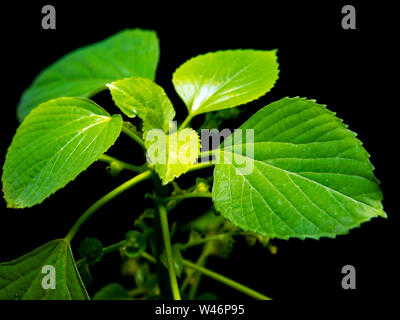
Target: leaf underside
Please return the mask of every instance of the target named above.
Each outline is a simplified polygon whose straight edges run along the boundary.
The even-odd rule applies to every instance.
[[[111,116],[96,104],[89,100],[81,98],[58,98],[42,104],[28,115],[18,129],[8,150],[4,166],[2,179],[5,198],[9,207],[16,208],[30,207],[39,203],[72,180],[90,165],[114,143],[120,133],[122,125],[122,119],[120,115]]]
[[[300,98],[284,98],[263,108],[242,125],[240,129],[254,129],[254,142],[246,146],[246,152],[251,144],[254,148],[254,156],[246,156],[245,149],[239,150],[243,143],[235,143],[231,136],[225,141],[219,156],[220,163],[215,166],[214,176],[213,199],[217,210],[236,225],[243,229],[259,233],[265,236],[286,239],[290,237],[307,238],[333,237],[343,234],[376,216],[386,217],[381,204],[382,196],[378,182],[373,173],[373,167],[369,161],[369,156],[356,136],[329,110],[313,101]],[[251,168],[253,162],[254,168],[250,171],[244,168]]]
[[[274,85],[278,78],[279,70],[279,66],[277,61],[276,50],[269,51],[253,50],[228,50],[209,53],[192,58],[180,66],[173,75],[173,83],[176,90],[179,95],[185,103],[190,114],[194,115],[207,112],[230,108],[244,104],[260,97],[269,91]]]
[[[20,121],[35,107],[48,100],[60,97],[89,97],[106,88],[105,85],[116,80],[133,76],[154,79],[159,57],[159,45],[157,36],[154,31],[135,29],[126,29],[104,40],[76,50],[66,55],[42,71],[35,79],[30,87],[23,93],[17,109],[17,114]]]
[[[0,300],[17,300],[21,299],[28,300],[87,300],[89,298],[76,267],[69,244],[63,239],[54,240],[15,260],[0,264]],[[47,265],[55,267],[56,284],[55,289],[44,289],[42,285],[42,280],[48,273],[42,273],[42,268]]]

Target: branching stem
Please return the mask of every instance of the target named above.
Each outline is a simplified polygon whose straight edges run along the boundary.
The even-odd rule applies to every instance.
[[[199,193],[193,192],[189,192],[191,193],[186,193],[182,195],[171,196],[163,198],[163,200],[167,201],[176,200],[181,200],[191,198],[212,198],[212,194],[209,192],[203,192]]]
[[[188,270],[188,280],[193,277],[195,282],[191,285],[188,296],[189,300],[193,300],[195,297],[201,281],[201,276],[203,275],[199,272],[197,272],[193,269]],[[209,254],[209,248],[210,248],[208,244],[205,244],[203,248],[202,252],[195,264],[199,266],[205,267]],[[185,283],[183,283],[182,288],[184,284]]]
[[[252,289],[218,273],[210,270],[204,267],[199,266],[189,260],[183,259],[183,265],[201,273],[204,275],[209,277],[226,285],[247,295],[256,299],[263,300],[270,300],[272,299]],[[154,264],[157,260],[152,256],[147,253],[143,253],[142,256],[143,257]]]
[[[161,226],[167,261],[169,277],[170,281],[171,288],[174,300],[181,300],[178,284],[175,271],[175,266],[173,257],[172,252],[171,242],[169,229],[167,215],[167,211],[164,205],[160,204],[158,207],[160,218]]]
[[[260,293],[237,282],[213,271],[201,266],[199,266],[189,260],[183,259],[184,266],[188,267],[202,274],[222,283],[247,295],[256,299],[265,300],[270,300],[272,299]],[[114,251],[118,249],[125,244],[124,240],[104,248],[103,251],[103,255]],[[150,262],[154,264],[158,261],[151,255],[144,251],[141,256]],[[77,262],[77,264],[83,263],[85,261],[82,259]]]
[[[104,154],[99,157],[98,161],[101,161],[109,164],[116,163],[123,169],[124,169],[139,173],[143,172],[143,168],[142,167],[133,165],[120,160],[108,155]]]
[[[213,166],[215,164],[211,162],[200,162],[195,164],[190,168],[188,172],[189,172],[202,169]]]
[[[184,129],[190,122],[194,116],[193,114],[189,113],[188,115],[181,124],[179,128],[179,130]]]
[[[211,235],[198,240],[194,240],[181,245],[181,250],[185,250],[192,247],[196,246],[201,245],[207,242],[216,240],[220,240],[228,236],[242,236],[253,237],[257,237],[257,235],[253,233],[249,232],[239,231],[232,231],[228,232]]]
[[[222,275],[210,270],[206,268],[195,264],[187,260],[183,260],[184,265],[193,269],[203,274],[204,275],[209,277],[243,293],[247,295],[256,299],[263,300],[270,300],[272,299],[252,289]]]

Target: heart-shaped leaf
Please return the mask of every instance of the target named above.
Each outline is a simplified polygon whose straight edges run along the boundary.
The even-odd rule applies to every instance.
[[[120,115],[111,116],[103,109],[91,101],[83,98],[58,98],[42,104],[28,115],[18,129],[8,150],[4,166],[2,179],[5,198],[9,207],[17,208],[30,207],[39,203],[72,180],[94,162],[114,143],[120,133],[122,125],[122,119]]]
[[[110,90],[115,103],[127,116],[132,118],[136,116],[136,115],[144,121],[143,131],[146,132],[152,129],[160,129],[168,133],[170,122],[175,118],[175,111],[169,99],[162,88],[152,81],[144,78],[129,78],[127,79],[119,80],[107,85]]]
[[[104,40],[76,50],[66,55],[42,71],[35,79],[30,87],[23,93],[17,109],[18,117],[20,121],[35,107],[48,100],[60,97],[73,97],[77,96],[89,98],[98,92],[106,88],[105,85],[116,80],[134,76],[154,79],[159,57],[159,45],[157,36],[154,31],[135,29],[126,29]]]
[[[50,242],[15,260],[0,264],[0,300],[14,300],[18,299],[37,300],[78,300],[89,299],[88,295],[79,274],[68,242],[63,239],[59,239]]]
[[[189,60],[179,67],[175,72],[173,76],[173,83],[177,92],[185,103],[190,114],[194,115],[217,110],[229,108],[244,104],[260,97],[269,91],[274,85],[279,76],[278,64],[275,50],[271,51],[249,50],[228,50],[209,53],[204,55],[200,55]]]
[[[232,136],[225,141],[218,158],[214,173],[213,199],[217,210],[236,225],[244,229],[259,233],[265,236],[286,239],[290,237],[307,238],[334,237],[339,234],[343,234],[376,216],[386,217],[381,204],[382,196],[378,182],[373,174],[373,167],[369,161],[369,156],[354,133],[348,130],[344,124],[323,106],[302,98],[284,98],[265,107],[259,111],[241,126],[241,130],[254,130],[254,139],[250,134],[245,142]]]

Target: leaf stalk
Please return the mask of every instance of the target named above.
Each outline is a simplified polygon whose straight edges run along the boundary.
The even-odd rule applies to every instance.
[[[101,161],[109,164],[116,163],[123,169],[124,169],[139,173],[144,172],[143,167],[133,165],[120,160],[106,154],[104,154],[99,157],[98,161]]]
[[[130,126],[128,122],[123,122],[122,131],[135,141],[143,148],[145,148],[145,145],[143,139],[137,135],[137,134]]]

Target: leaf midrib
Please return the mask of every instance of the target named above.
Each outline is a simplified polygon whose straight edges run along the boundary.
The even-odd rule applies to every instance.
[[[56,157],[58,157],[65,148],[80,136],[85,133],[91,128],[104,123],[112,120],[112,117],[98,116],[97,114],[96,116],[104,118],[100,121],[90,124],[90,125],[75,131],[76,132],[77,132],[66,144],[49,158],[47,159],[42,159],[41,161],[37,162],[35,166],[30,168],[31,169],[39,165],[44,162],[49,163],[53,161]],[[21,195],[25,192],[27,186],[24,186],[15,199],[19,199]],[[41,171],[38,178],[36,180],[36,184],[43,172],[43,171],[46,167],[47,166],[44,166]],[[104,130],[106,126],[102,126],[102,127],[99,133],[97,133],[97,136]],[[25,172],[21,174],[18,176],[22,177],[27,175],[27,172]],[[63,136],[59,136],[57,140],[59,140]],[[67,135],[71,134],[71,132],[69,132]],[[42,146],[45,147],[49,145],[47,145]],[[31,193],[33,191],[33,187],[32,189]],[[91,117],[89,116],[84,116],[87,117]],[[93,116],[94,114],[90,115]],[[93,141],[92,139],[91,144]],[[67,160],[69,159],[68,157]]]
[[[238,76],[252,65],[265,57],[258,57],[238,71],[233,75],[229,78],[227,79],[223,82],[217,87],[215,89],[211,94],[207,96],[205,100],[202,101],[197,108],[193,111],[193,106],[195,99],[196,96],[198,96],[202,86],[200,84],[196,90],[196,94],[193,99],[190,109],[192,114],[197,114],[196,112],[202,108],[204,108],[203,109],[207,107],[207,102],[210,98],[215,96],[216,95],[218,91],[222,90],[225,86],[231,82]],[[235,88],[235,90],[244,86],[248,86],[247,82],[246,84]],[[213,78],[210,80],[214,80],[215,74],[214,74]]]
[[[340,195],[352,201],[362,205],[370,208],[376,212],[379,216],[385,216],[385,215],[382,209],[378,209],[373,207],[366,203],[362,202],[347,195],[341,192],[331,188],[317,181],[308,178],[298,174],[276,166],[254,159],[235,153],[235,155],[237,155],[241,157],[246,158],[259,163],[273,168],[281,171],[289,175],[293,175],[301,179],[306,180],[312,183],[320,186],[326,189],[330,192],[332,192]],[[221,150],[221,152],[224,152],[229,153],[233,155],[234,153],[225,150]],[[240,171],[240,168],[237,168],[233,163],[229,165],[233,165],[236,169]],[[224,164],[218,164],[221,165],[226,165]]]

